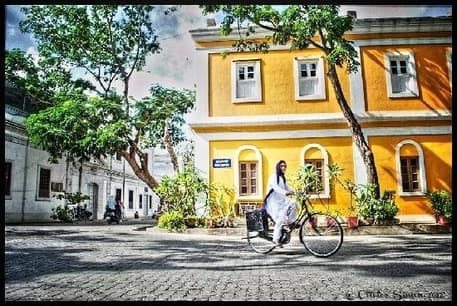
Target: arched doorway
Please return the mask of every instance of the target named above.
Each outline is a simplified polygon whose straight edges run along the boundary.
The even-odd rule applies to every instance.
[[[92,183],[88,184],[88,194],[90,198],[89,201],[87,209],[93,213],[93,218],[94,220],[98,219],[98,196],[99,186],[95,183]]]

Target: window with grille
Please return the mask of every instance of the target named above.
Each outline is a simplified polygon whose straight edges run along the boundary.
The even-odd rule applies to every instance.
[[[143,205],[143,200],[142,202],[143,198],[141,194],[139,196],[139,209],[142,209]]]
[[[411,192],[420,191],[419,172],[419,160],[417,156],[413,157],[400,157],[400,161],[402,181],[402,186],[403,192]]]
[[[387,54],[386,59],[388,70],[387,74],[388,78],[388,88],[390,97],[405,97],[418,96],[418,91],[416,79],[416,74],[413,53],[406,53],[404,54]]]
[[[5,162],[5,196],[11,196],[11,175],[12,163],[10,162]]]
[[[231,64],[233,65],[232,70],[233,76],[232,78],[233,82],[232,87],[233,85],[232,96],[233,102],[252,102],[261,101],[261,94],[260,71],[260,61],[236,61]]]
[[[257,174],[257,161],[244,161],[239,163],[240,182],[239,183],[239,194],[244,196],[249,195],[256,195],[258,190],[257,181],[258,183]]]
[[[322,192],[324,184],[324,160],[322,159],[305,159],[305,165],[311,165],[313,170],[317,172],[319,185],[317,186],[313,186],[311,190],[310,189],[310,193],[315,194]]]
[[[54,192],[62,192],[63,190],[63,183],[51,182],[51,191]]]
[[[318,58],[314,59],[302,59],[296,58],[294,62],[295,72],[295,94],[297,100],[312,100],[325,99],[325,82],[323,64],[323,60]]]
[[[128,203],[128,205],[129,209],[133,209],[134,192],[133,190],[129,190]]]
[[[50,190],[51,184],[50,180],[51,176],[51,171],[50,169],[42,168],[40,166],[39,171],[38,198],[50,198]]]

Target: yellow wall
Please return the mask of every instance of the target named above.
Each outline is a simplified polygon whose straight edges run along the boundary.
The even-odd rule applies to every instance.
[[[353,173],[352,139],[349,137],[338,137],[334,138],[321,138],[270,140],[238,141],[210,141],[210,182],[216,182],[221,183],[227,186],[234,186],[234,171],[238,171],[238,165],[234,165],[235,153],[238,148],[244,145],[253,145],[261,152],[263,164],[263,192],[262,199],[265,195],[269,177],[274,171],[276,163],[280,160],[285,160],[288,165],[286,176],[287,179],[291,180],[294,173],[300,165],[300,153],[304,146],[310,144],[318,144],[322,146],[327,150],[330,164],[337,163],[343,170],[343,178],[354,180]],[[340,205],[339,210],[345,211],[350,196],[339,185],[336,188],[331,190],[332,197],[329,202],[333,206]],[[216,169],[212,168],[212,158],[232,158],[232,168],[220,168]],[[250,151],[242,151],[241,159],[247,160],[251,160],[255,159],[255,155]],[[312,152],[315,158],[317,152]]]
[[[377,169],[381,192],[385,190],[392,190],[396,191],[395,200],[400,209],[399,214],[431,214],[433,213],[425,196],[399,196],[399,191],[397,188],[397,183],[395,157],[395,149],[398,143],[406,139],[415,141],[421,146],[424,154],[424,159],[426,170],[427,189],[432,191],[444,189],[452,193],[451,187],[452,183],[451,168],[452,170],[452,144],[451,135],[435,135],[431,136],[389,136],[369,137],[369,143],[375,157],[375,161]],[[416,155],[416,150],[414,146],[410,145],[405,145],[402,153],[409,155]]]
[[[316,49],[308,49],[310,50],[294,51],[283,50],[275,51],[270,51],[266,54],[249,52],[241,53],[229,53],[225,59],[219,53],[209,54],[209,116],[216,116],[264,115],[279,114],[287,114],[321,112],[326,113],[339,112],[340,109],[336,102],[335,95],[330,81],[326,78],[326,100],[297,101],[295,98],[295,87],[293,63],[295,57],[300,56],[324,55]],[[261,58],[261,73],[262,102],[242,103],[232,103],[231,64],[233,59],[240,59],[244,58]],[[338,69],[342,88],[349,101],[349,78],[344,69]],[[327,68],[324,60],[324,69],[327,73]]]
[[[452,98],[446,51],[451,47],[448,45],[421,45],[419,46],[411,46],[387,47],[379,46],[361,47],[361,63],[363,66],[363,77],[364,81],[366,105],[368,111],[420,110],[428,110],[433,109],[450,110]],[[419,97],[407,98],[392,98],[388,97],[387,88],[385,53],[393,51],[404,51],[413,52],[416,66],[416,73],[419,90]]]

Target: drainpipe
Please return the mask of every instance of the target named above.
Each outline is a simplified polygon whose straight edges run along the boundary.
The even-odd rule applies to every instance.
[[[78,191],[81,192],[82,181],[82,177],[83,165],[82,161],[80,162],[79,173],[79,178],[78,187]]]
[[[29,142],[29,138],[27,138],[26,143],[25,153],[24,172],[23,191],[22,201],[21,210],[21,223],[24,223],[25,219],[25,206],[26,196],[27,176],[27,172],[28,166],[27,168],[28,160],[28,152]]]
[[[123,157],[123,184],[122,197],[123,197],[122,201],[124,204],[124,208],[125,206],[125,160]]]

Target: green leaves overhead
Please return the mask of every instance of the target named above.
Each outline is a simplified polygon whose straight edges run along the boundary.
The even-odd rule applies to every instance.
[[[202,5],[203,15],[219,12],[225,13],[221,25],[221,34],[228,35],[235,29],[240,33],[240,39],[233,45],[237,51],[267,51],[270,43],[283,45],[290,43],[292,49],[304,49],[311,45],[324,51],[330,64],[334,64],[341,67],[345,64],[348,72],[355,72],[359,64],[357,60],[357,53],[350,42],[343,37],[344,33],[352,29],[353,23],[352,17],[338,15],[339,7],[334,5],[291,5],[281,11],[277,10],[270,5]],[[267,42],[247,39],[255,29],[252,25],[256,25],[260,27],[273,32],[272,37],[267,37]]]
[[[47,150],[50,154],[51,161],[56,162],[58,158],[65,157],[72,161],[87,161],[92,157],[98,158],[107,154],[112,154],[118,150],[127,147],[128,127],[127,121],[122,119],[123,115],[121,104],[115,100],[103,99],[96,97],[87,99],[84,95],[78,97],[74,96],[72,100],[68,100],[58,103],[56,106],[48,108],[36,114],[31,114],[26,121],[26,128],[33,143]]]
[[[162,141],[164,134],[165,124],[168,123],[168,130],[171,136],[173,146],[184,140],[184,136],[181,127],[184,122],[183,115],[192,110],[195,102],[195,92],[187,89],[180,90],[172,88],[167,88],[158,84],[154,84],[149,88],[150,95],[135,104],[135,114],[132,119],[136,129],[143,130],[145,135],[147,135],[152,145],[160,144],[164,148]]]
[[[22,31],[33,33],[34,38],[37,42],[39,55],[57,63],[82,68],[96,80],[102,89],[102,94],[106,95],[111,90],[113,81],[127,79],[133,71],[142,69],[145,64],[145,57],[160,50],[152,23],[151,16],[152,6],[146,5],[119,6],[115,5],[72,6],[64,5],[52,5],[48,6],[32,6],[22,9],[26,16],[25,20],[20,22],[20,27]]]

